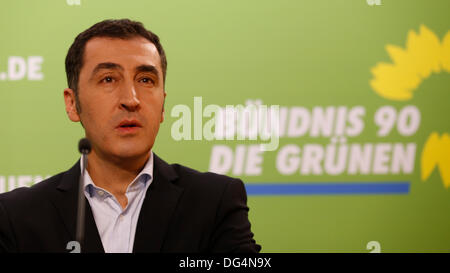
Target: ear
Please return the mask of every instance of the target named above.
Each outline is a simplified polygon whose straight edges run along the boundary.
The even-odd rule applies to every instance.
[[[164,121],[165,109],[164,107],[165,103],[166,92],[164,90],[164,98],[162,111],[160,123],[162,123]]]
[[[64,89],[64,98],[66,111],[68,116],[70,120],[74,122],[78,122],[80,121],[80,117],[77,111],[76,103],[75,94],[73,90],[69,88],[65,88],[67,89]]]

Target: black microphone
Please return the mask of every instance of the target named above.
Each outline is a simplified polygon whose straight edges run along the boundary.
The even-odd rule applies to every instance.
[[[83,247],[84,234],[85,230],[85,205],[84,184],[84,180],[85,172],[87,167],[88,159],[88,155],[91,150],[91,145],[90,141],[86,138],[82,138],[79,142],[78,148],[80,153],[83,155],[81,159],[83,163],[82,166],[80,178],[79,182],[78,197],[77,223],[76,228],[76,241]]]

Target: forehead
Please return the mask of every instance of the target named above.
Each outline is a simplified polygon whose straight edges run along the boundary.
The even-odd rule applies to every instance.
[[[154,44],[142,37],[137,37],[129,39],[124,39],[105,37],[95,37],[87,42],[85,48],[83,58],[83,70],[91,71],[97,64],[108,62],[120,64],[122,66],[126,69],[132,69],[141,65],[152,65],[156,67],[161,71],[161,62],[159,54]]]

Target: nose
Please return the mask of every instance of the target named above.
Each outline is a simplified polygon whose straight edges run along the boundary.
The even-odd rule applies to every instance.
[[[128,111],[133,112],[137,110],[140,106],[140,102],[137,96],[137,94],[133,84],[123,86],[120,99],[120,107]]]

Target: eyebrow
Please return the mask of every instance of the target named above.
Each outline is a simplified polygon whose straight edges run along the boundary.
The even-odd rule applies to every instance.
[[[123,71],[125,69],[119,64],[108,62],[104,62],[106,63],[99,63],[94,69],[91,74],[91,78],[92,77],[101,70],[104,69],[119,70]],[[138,72],[149,72],[158,76],[158,70],[155,66],[151,65],[141,65],[137,67],[136,67],[135,71]]]
[[[156,75],[156,76],[160,75],[158,74],[158,70],[155,66],[151,65],[141,65],[135,68],[136,72],[149,72]]]
[[[101,70],[104,69],[120,70],[123,71],[124,69],[121,65],[114,63],[108,62],[104,62],[106,63],[101,63],[97,64],[97,65],[94,69],[91,74],[91,78],[97,73]]]

